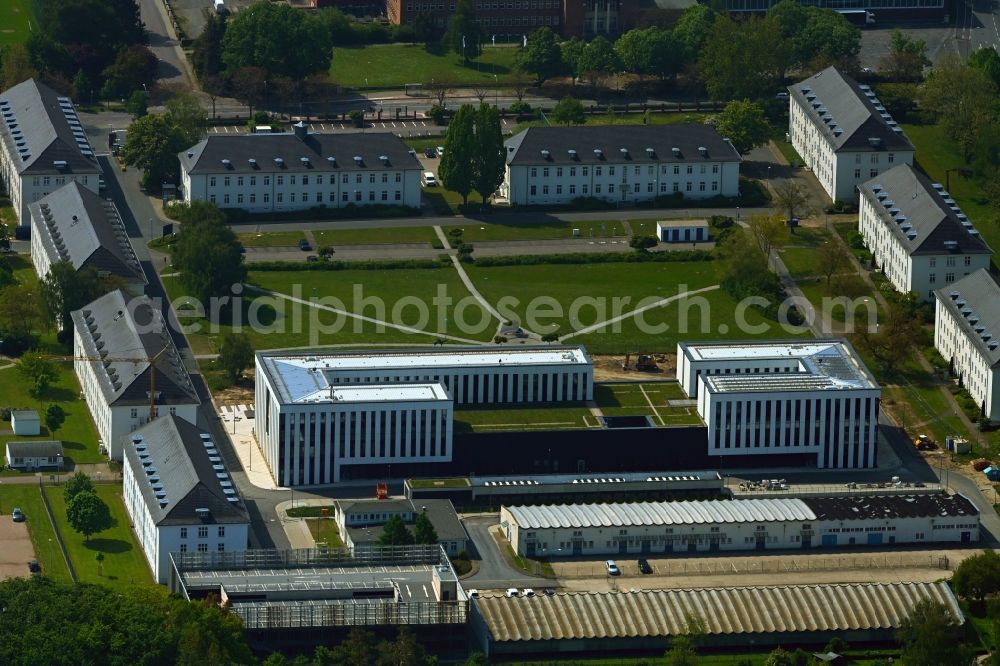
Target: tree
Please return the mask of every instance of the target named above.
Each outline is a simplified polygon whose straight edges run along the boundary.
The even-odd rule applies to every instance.
[[[407,528],[402,519],[398,514],[393,514],[386,522],[383,526],[379,541],[380,546],[396,546],[409,545],[415,542],[413,536]]]
[[[917,603],[907,618],[902,621],[896,638],[902,647],[901,655],[903,663],[907,666],[968,666],[972,661],[972,657],[967,646],[961,642],[961,634],[948,608],[942,604],[930,599],[924,599]]]
[[[566,125],[573,124],[579,125],[585,123],[586,119],[584,106],[580,101],[570,96],[564,96],[556,105],[553,109],[551,115],[552,119],[557,123]]]
[[[720,241],[717,250],[720,264],[723,268],[721,283],[722,289],[736,300],[752,296],[758,296],[771,299],[780,297],[780,281],[768,268],[768,262],[759,245],[750,232],[742,228],[735,228]]]
[[[83,69],[79,69],[73,80],[73,96],[75,101],[79,104],[85,104],[94,102],[94,84],[92,80]]]
[[[52,404],[47,407],[45,414],[45,423],[50,435],[54,437],[56,433],[65,421],[66,415],[62,407],[57,404]]]
[[[922,77],[924,67],[930,64],[926,54],[926,41],[914,39],[899,30],[894,30],[891,34],[890,49],[888,54],[879,65],[885,70],[889,77],[897,80],[908,81],[919,81]]]
[[[75,495],[67,504],[67,518],[74,530],[84,535],[86,543],[91,535],[113,527],[113,521],[107,504],[93,491],[84,491]]]
[[[445,187],[460,194],[463,198],[463,203],[467,204],[469,195],[473,186],[473,172],[469,167],[474,162],[476,149],[475,130],[475,111],[471,105],[463,105],[449,123],[444,144],[445,151],[441,158],[439,166],[439,175]]]
[[[785,222],[780,216],[772,215],[756,215],[748,218],[747,225],[753,239],[769,263],[772,251],[779,249],[788,240],[788,229]]]
[[[537,77],[539,83],[558,75],[564,68],[562,53],[555,35],[550,28],[543,26],[534,31],[528,38],[527,46],[516,53],[516,63],[522,70],[533,74]]]
[[[745,99],[729,101],[717,120],[716,129],[722,136],[728,138],[739,153],[744,154],[748,152],[753,148],[768,141],[770,134],[770,125],[760,105]]]
[[[333,648],[333,659],[331,663],[355,666],[374,666],[376,655],[376,640],[374,634],[367,630],[359,628],[352,628],[348,633],[346,638]]]
[[[77,271],[69,261],[57,261],[50,265],[48,274],[40,281],[41,303],[49,321],[63,331],[72,332],[71,312],[81,308],[106,293],[96,270],[90,267]]]
[[[142,183],[145,188],[158,191],[163,182],[178,182],[180,168],[177,156],[180,151],[186,148],[184,134],[163,114],[150,114],[135,121],[131,126],[121,153],[125,164],[143,170]]]
[[[136,91],[153,85],[158,71],[158,60],[151,50],[144,46],[134,45],[120,52],[113,63],[103,71],[106,89],[114,97],[122,97]]]
[[[982,71],[993,81],[994,85],[1000,88],[1000,56],[994,48],[990,47],[983,47],[971,53],[968,59],[968,65]]]
[[[21,44],[13,44],[4,48],[0,60],[2,67],[0,78],[4,89],[11,87],[31,78],[35,78],[40,75],[33,65],[25,45]]]
[[[982,553],[967,558],[960,563],[956,569],[951,582],[955,590],[960,596],[982,602],[988,596],[1000,591],[1000,556],[994,550],[987,550]]]
[[[420,513],[417,517],[415,522],[413,535],[414,537],[414,543],[421,544],[434,544],[438,543],[438,535],[431,521],[425,513]]]
[[[263,68],[255,66],[246,66],[235,69],[231,74],[230,81],[233,95],[240,101],[247,105],[249,115],[253,117],[253,108],[261,104],[265,100],[267,93],[267,79],[268,73]]]
[[[207,9],[204,11],[205,17],[205,23],[201,33],[194,41],[190,58],[192,66],[203,84],[206,77],[219,75],[222,71],[224,66],[222,61],[223,41],[226,30],[226,17],[222,14]]]
[[[94,492],[93,484],[88,476],[82,472],[77,472],[67,480],[64,486],[64,502],[68,505],[75,496],[83,492]]]
[[[700,57],[702,49],[709,36],[712,27],[718,15],[712,7],[706,4],[697,3],[684,11],[674,27],[673,35],[677,40],[682,50],[682,55],[685,62],[690,63],[696,62]]]
[[[859,28],[853,25],[841,14],[831,9],[809,6],[805,6],[807,21],[803,29],[796,38],[796,49],[800,59],[799,65],[816,71],[831,65],[852,68],[856,68],[856,59],[861,49],[861,33]]]
[[[212,298],[228,296],[233,285],[242,283],[246,277],[246,268],[243,262],[242,247],[219,209],[212,203],[192,201],[181,214],[182,225],[173,250],[173,263],[180,273],[181,281],[192,295],[207,308]]]
[[[783,649],[779,647],[768,654],[764,661],[764,666],[795,666],[792,655]]]
[[[827,288],[829,288],[833,275],[838,272],[848,267],[850,264],[847,256],[838,243],[828,241],[820,246],[817,261],[817,268],[821,275],[825,276]]]
[[[286,4],[271,3],[266,0],[259,1],[238,13],[229,21],[222,39],[222,60],[230,70],[251,66],[262,68],[271,74],[287,76],[294,80],[300,80],[315,72],[329,70],[332,56],[332,44],[330,34],[319,16],[299,11]]]
[[[636,28],[623,33],[615,42],[614,49],[616,53],[624,71],[636,74],[640,80],[649,73],[651,52],[648,39],[649,31],[658,31],[657,28],[640,29]]]
[[[881,368],[891,368],[910,355],[912,348],[920,338],[922,318],[917,314],[916,302],[912,294],[889,299],[888,306],[884,310],[879,324],[876,330],[868,326],[860,326],[856,332],[859,346],[871,356]]]
[[[697,666],[698,659],[693,642],[688,636],[682,634],[673,637],[671,641],[671,648],[665,653],[664,666]]]
[[[808,196],[806,192],[798,182],[793,179],[787,179],[775,185],[773,189],[775,202],[780,209],[787,213],[787,221],[795,217],[804,215],[805,207],[808,201]]]
[[[949,137],[956,141],[962,149],[964,158],[968,163],[984,130],[994,123],[996,114],[994,104],[998,91],[997,87],[985,71],[968,65],[955,55],[948,55],[938,61],[918,90],[918,100],[922,109],[934,114],[940,121]]]
[[[570,75],[574,84],[580,74],[579,63],[586,43],[577,37],[574,36],[560,44],[560,48],[561,58],[564,65],[565,69]]]
[[[376,662],[376,666],[431,666],[437,664],[437,658],[428,655],[425,649],[417,640],[413,631],[407,627],[399,627],[396,640],[379,643],[378,649],[379,653]]]
[[[208,119],[207,115],[198,98],[193,93],[183,92],[175,95],[166,102],[166,118],[180,133],[185,147],[192,146],[200,141],[204,137]]]
[[[234,383],[238,382],[244,370],[253,365],[254,359],[254,351],[249,338],[245,333],[228,333],[223,338],[218,359],[218,363],[225,371],[229,379]]]
[[[147,97],[143,90],[134,90],[126,101],[125,108],[127,112],[131,115],[134,120],[142,117],[148,114]]]
[[[44,395],[51,383],[57,379],[58,371],[55,363],[36,352],[30,352],[23,355],[18,361],[16,367],[20,375],[31,383],[30,394],[37,398]]]
[[[95,559],[97,563],[98,573],[99,576],[103,576],[103,564],[105,557],[103,552],[99,551],[96,555]]]
[[[474,0],[458,0],[450,20],[443,42],[450,50],[462,56],[463,62],[467,63],[481,55],[481,40],[482,34],[476,14]]]
[[[27,285],[17,284],[6,287],[0,293],[0,329],[8,335],[13,335],[23,338],[31,337],[44,323],[43,313],[39,301],[37,291],[33,292]]]
[[[708,38],[701,51],[700,64],[708,94],[716,100],[764,98],[771,94],[779,79],[781,63],[781,35],[775,22],[755,17],[738,23],[725,16],[718,16],[713,23]]]
[[[606,77],[620,70],[620,64],[618,56],[610,42],[603,35],[599,35],[587,43],[583,49],[577,63],[577,68],[580,73],[587,76],[595,87]]]
[[[498,107],[485,104],[481,104],[475,115],[475,151],[472,166],[474,177],[473,187],[481,194],[483,205],[502,183],[505,171],[505,151]]]

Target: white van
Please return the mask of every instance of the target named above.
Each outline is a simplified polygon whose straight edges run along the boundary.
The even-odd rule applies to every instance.
[[[428,171],[423,173],[422,182],[425,187],[434,187],[438,185],[436,178],[433,172]]]
[[[214,0],[214,9],[216,13],[220,14],[224,14],[229,13],[224,3],[224,0]]]

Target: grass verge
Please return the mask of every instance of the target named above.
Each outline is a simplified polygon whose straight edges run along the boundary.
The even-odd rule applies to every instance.
[[[517,48],[484,46],[482,55],[474,62],[464,63],[459,55],[451,52],[437,53],[429,51],[422,45],[400,44],[388,44],[338,48],[333,50],[330,74],[341,85],[347,87],[398,87],[412,83],[445,83],[449,86],[479,83],[486,85],[505,83],[513,71]]]
[[[61,582],[70,582],[71,578],[58,544],[52,524],[44,507],[39,486],[31,484],[5,484],[0,487],[0,512],[9,515],[15,507],[21,508],[27,518],[26,522],[35,553],[45,576]]]

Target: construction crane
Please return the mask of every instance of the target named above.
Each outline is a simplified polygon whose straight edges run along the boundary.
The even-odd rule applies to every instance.
[[[156,380],[157,372],[156,363],[168,350],[169,346],[164,346],[160,351],[150,357],[82,356],[47,357],[52,361],[67,362],[83,361],[88,362],[116,362],[149,363],[150,371],[149,412],[149,420],[151,421],[155,418],[156,412],[155,402],[156,398]]]

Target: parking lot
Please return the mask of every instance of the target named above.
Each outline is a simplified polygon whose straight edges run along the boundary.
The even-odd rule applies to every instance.
[[[28,532],[26,522],[15,523],[11,516],[7,514],[0,516],[0,568],[0,580],[28,575],[28,562],[36,557]]]

